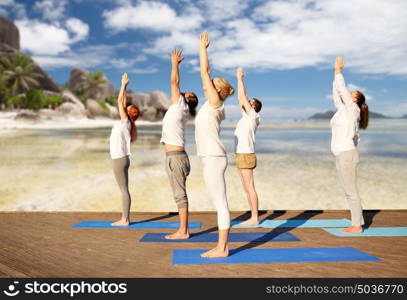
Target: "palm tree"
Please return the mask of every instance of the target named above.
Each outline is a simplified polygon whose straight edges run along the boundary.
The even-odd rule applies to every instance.
[[[7,96],[9,97],[17,95],[25,92],[36,87],[39,85],[38,79],[44,76],[35,70],[36,66],[31,57],[16,51],[11,57],[0,57],[0,63],[3,80],[7,89]]]
[[[91,71],[86,74],[84,82],[82,87],[84,91],[86,98],[90,98],[97,99],[99,95],[99,90],[103,85],[106,81],[103,72],[99,71]]]

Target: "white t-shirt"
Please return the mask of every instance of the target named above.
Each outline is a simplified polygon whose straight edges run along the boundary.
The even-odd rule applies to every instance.
[[[234,134],[235,136],[235,153],[255,153],[255,136],[257,128],[260,122],[260,118],[258,113],[254,109],[250,109],[249,113],[242,111],[242,117],[237,124]]]
[[[130,150],[131,135],[130,134],[131,125],[129,119],[123,121],[119,121],[115,122],[111,132],[110,139],[110,154],[112,159],[120,158],[131,155]]]
[[[188,119],[189,108],[183,96],[180,95],[178,103],[175,103],[170,106],[165,115],[162,122],[162,135],[160,143],[165,144],[184,147],[185,143],[185,124]]]
[[[359,132],[360,110],[357,104],[353,102],[352,96],[346,87],[343,75],[341,74],[337,74],[333,83],[333,97],[336,108],[338,109],[330,121],[332,129],[331,150],[334,155],[338,155],[342,152],[355,149],[359,141]]]
[[[206,101],[197,114],[195,120],[195,136],[198,156],[225,156],[226,152],[223,144],[220,139],[220,123],[225,119],[224,104],[216,108],[211,107],[208,101]]]

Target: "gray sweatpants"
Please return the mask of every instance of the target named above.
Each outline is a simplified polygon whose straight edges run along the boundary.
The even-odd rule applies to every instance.
[[[113,165],[113,169],[115,178],[119,186],[122,196],[122,219],[128,219],[130,211],[131,199],[128,187],[128,170],[130,165],[130,161],[129,156],[126,156],[121,158],[116,159],[112,159]]]
[[[357,226],[365,225],[364,224],[363,212],[359,195],[357,187],[357,167],[359,160],[359,154],[357,150],[353,149],[354,150],[345,151],[336,156],[336,166],[341,184],[347,200],[349,204],[351,215],[352,225]]]
[[[169,179],[173,194],[174,199],[178,207],[179,208],[188,206],[188,200],[186,190],[186,179],[190,172],[190,164],[188,156],[185,151],[170,151],[166,153],[166,164],[165,162],[166,169]]]

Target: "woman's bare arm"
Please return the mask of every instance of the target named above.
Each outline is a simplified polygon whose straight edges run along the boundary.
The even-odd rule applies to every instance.
[[[128,116],[126,106],[127,102],[126,95],[126,89],[129,81],[128,78],[127,73],[123,73],[122,78],[120,91],[118,97],[117,104],[118,102],[118,108],[120,116],[121,121],[124,121],[128,119]]]
[[[210,43],[207,32],[206,31],[200,34],[200,52],[199,50],[200,57],[200,68],[201,76],[203,87],[204,92],[207,99],[212,107],[216,107],[220,106],[221,102],[218,92],[215,87],[210,77],[210,70],[207,52],[207,49]]]

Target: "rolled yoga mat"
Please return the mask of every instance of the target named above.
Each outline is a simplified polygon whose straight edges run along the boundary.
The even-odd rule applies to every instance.
[[[142,222],[144,221],[138,222],[132,222],[127,226],[111,226],[112,221],[84,221],[71,226],[74,228],[104,228],[117,229],[117,228],[121,229],[125,228],[138,229],[175,229],[179,228],[179,222]],[[201,222],[189,222],[189,229],[201,229]]]
[[[173,250],[173,265],[202,264],[236,264],[259,263],[284,263],[295,262],[299,263],[322,262],[344,262],[367,261],[377,262],[381,259],[351,247],[340,247],[338,248],[284,248],[262,249],[247,249],[239,250],[233,249],[229,251],[229,256],[225,258],[203,258],[199,255],[208,250],[187,249],[189,250]]]
[[[300,240],[292,234],[287,232],[278,233],[278,232],[247,232],[243,233],[229,233],[229,242],[277,242],[296,241]],[[169,233],[146,233],[140,240],[140,242],[174,242],[179,243],[208,242],[218,242],[218,233],[195,233],[191,234],[189,239],[165,239],[165,236]]]
[[[261,221],[258,225],[254,226],[242,226],[238,225],[243,221],[232,221],[232,227],[235,228],[298,228],[311,228],[334,227],[346,227],[351,225],[351,221],[347,219],[320,219],[316,220],[302,219],[276,220],[266,220]]]

